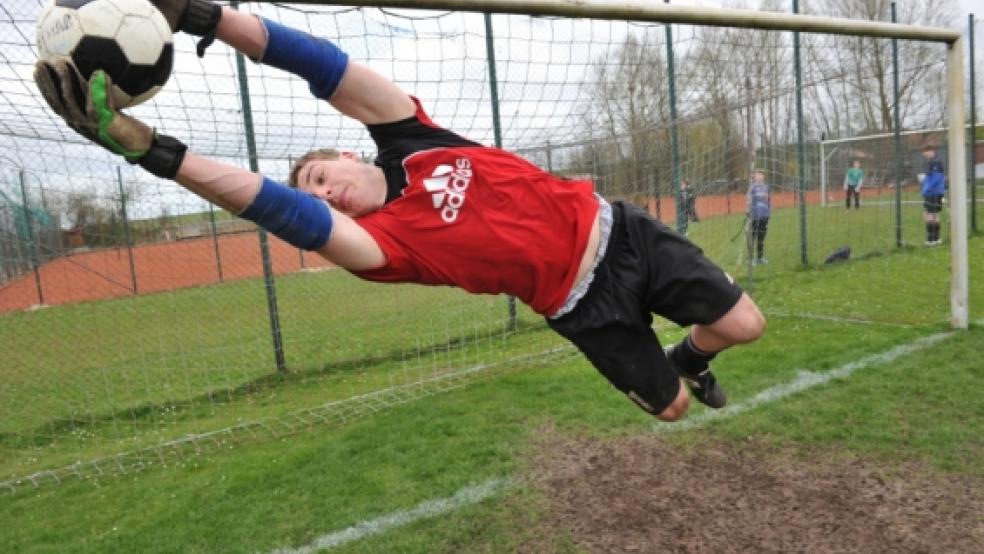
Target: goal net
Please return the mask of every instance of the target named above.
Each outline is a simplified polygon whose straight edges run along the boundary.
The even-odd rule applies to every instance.
[[[447,288],[365,283],[289,246],[167,182],[155,179],[75,135],[46,107],[32,81],[35,24],[41,0],[11,0],[0,11],[0,325],[4,362],[0,402],[0,482],[10,489],[175,463],[206,449],[275,437],[318,425],[336,425],[359,416],[575,352],[534,314],[502,297],[473,296]],[[754,295],[768,315],[914,325],[946,324],[950,317],[950,247],[926,247],[918,180],[923,146],[933,142],[946,160],[946,133],[905,134],[898,154],[893,138],[858,138],[893,132],[891,39],[817,34],[800,35],[798,87],[793,32],[681,25],[671,27],[645,21],[327,6],[243,3],[242,9],[334,40],[351,55],[418,97],[434,121],[480,143],[501,144],[559,175],[590,177],[605,198],[635,203],[689,237]],[[204,155],[249,168],[251,142],[260,172],[285,181],[292,161],[312,148],[337,147],[371,159],[376,149],[365,129],[311,96],[302,80],[240,58],[220,43],[198,59],[191,36],[176,35],[174,72],[163,91],[131,113]],[[899,41],[900,123],[905,130],[945,127],[945,45],[935,42]],[[771,211],[761,256],[746,213],[746,196],[757,169],[771,192]],[[858,209],[844,207],[843,177],[855,159],[865,171]],[[840,247],[851,247],[849,262],[823,263]],[[949,242],[948,208],[943,215],[943,239]],[[675,326],[660,320],[661,330],[679,334]]]

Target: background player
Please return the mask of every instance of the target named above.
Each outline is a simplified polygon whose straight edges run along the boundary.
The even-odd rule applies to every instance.
[[[855,160],[852,167],[847,170],[844,181],[845,198],[846,208],[850,209],[852,196],[853,197],[856,210],[860,208],[860,191],[863,185],[864,171],[861,167],[860,160]]]
[[[924,220],[926,224],[927,236],[926,244],[931,246],[942,244],[939,215],[943,208],[943,200],[946,188],[944,169],[943,163],[936,156],[936,146],[928,145],[923,148],[923,155],[926,162],[926,169],[922,184],[921,194],[924,200]]]
[[[764,171],[760,169],[754,172],[753,181],[750,185],[747,194],[747,211],[750,227],[750,234],[748,244],[750,257],[754,250],[755,257],[753,263],[757,265],[765,264],[769,262],[764,256],[764,242],[768,229],[768,225],[771,213],[771,196],[770,187],[765,181]]]

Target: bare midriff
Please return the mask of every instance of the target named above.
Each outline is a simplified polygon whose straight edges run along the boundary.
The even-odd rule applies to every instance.
[[[592,268],[600,246],[600,215],[596,215],[591,229],[587,245],[581,259],[574,282],[574,286],[580,283]]]

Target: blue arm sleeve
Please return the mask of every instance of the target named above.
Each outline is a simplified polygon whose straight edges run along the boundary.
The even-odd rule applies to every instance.
[[[318,250],[328,241],[333,225],[332,215],[326,203],[304,192],[282,185],[264,177],[260,190],[253,202],[238,216],[252,221],[295,247],[310,250]]]
[[[262,17],[260,20],[266,28],[268,41],[261,62],[295,74],[308,81],[310,91],[315,97],[328,100],[336,90],[345,72],[348,62],[348,55],[331,42],[291,28]]]

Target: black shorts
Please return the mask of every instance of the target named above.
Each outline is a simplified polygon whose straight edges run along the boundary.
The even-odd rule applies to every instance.
[[[617,388],[627,394],[633,393],[647,403],[652,413],[658,414],[671,404],[679,392],[679,377],[667,359],[652,326],[652,314],[658,314],[682,326],[714,323],[729,311],[740,299],[742,291],[725,272],[705,257],[699,248],[637,207],[615,201],[613,207],[613,226],[605,256],[596,268],[594,278],[587,292],[571,312],[557,319],[547,319],[549,326],[576,345],[600,372]]]
[[[943,195],[930,195],[924,196],[924,209],[926,213],[940,213],[943,208]]]

